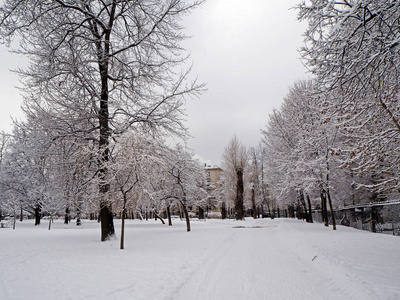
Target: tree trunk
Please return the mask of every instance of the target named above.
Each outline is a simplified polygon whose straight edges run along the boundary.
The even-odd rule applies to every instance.
[[[328,221],[327,210],[326,199],[326,195],[324,190],[321,190],[321,195],[320,193],[321,201],[322,216],[323,218],[324,226],[328,227],[329,226]]]
[[[227,215],[226,205],[225,202],[222,202],[221,207],[221,219],[226,219]]]
[[[199,219],[204,219],[204,209],[201,207],[197,208],[199,209]]]
[[[236,220],[242,220],[244,219],[243,202],[243,193],[244,189],[243,176],[243,170],[242,168],[236,168],[237,182],[236,198],[235,205],[235,216]]]
[[[24,221],[23,220],[23,210],[21,205],[20,210],[20,222]],[[0,220],[1,218],[1,211],[0,213]]]
[[[99,149],[100,153],[99,164],[99,176],[100,182],[99,187],[99,191],[102,198],[100,202],[101,239],[101,241],[105,241],[115,234],[111,201],[107,199],[110,188],[108,181],[108,171],[107,164],[109,160],[110,151],[109,148],[110,130],[109,123],[109,89],[108,85],[109,75],[109,66],[110,38],[114,19],[115,9],[115,5],[113,5],[109,18],[110,20],[108,27],[104,32],[104,36],[101,37],[94,26],[92,30],[93,35],[96,40],[96,45],[98,57],[98,63],[101,85],[99,110],[98,115],[100,136],[99,137]],[[104,45],[100,40],[104,38]]]
[[[167,208],[167,212],[168,224],[170,226],[172,226],[172,221],[171,216],[170,207],[168,204]]]
[[[336,224],[335,215],[334,213],[332,204],[330,194],[329,187],[327,190],[327,196],[330,210],[332,222],[333,228],[333,230],[336,230]]]
[[[111,237],[115,235],[115,232],[113,220],[113,215],[111,205],[108,201],[101,201],[100,213],[101,231],[101,241],[107,241]]]
[[[124,206],[122,212],[121,229],[120,247],[121,250],[124,249],[124,237],[125,221],[126,204],[126,195],[124,195]]]
[[[253,218],[256,219],[257,219],[257,210],[255,202],[255,195],[254,186],[251,190],[251,198],[252,204],[253,214]]]
[[[16,216],[17,218],[16,213],[14,213],[13,222],[13,230],[15,230],[16,226]],[[1,221],[1,217],[0,215],[0,219]]]
[[[186,201],[183,201],[179,200],[180,203],[184,214],[185,215],[187,230],[189,233],[191,230],[190,225],[190,221],[188,211],[185,204],[183,203]]]
[[[66,207],[64,220],[64,224],[68,224],[69,222],[69,211],[70,213],[69,207]]]
[[[297,219],[299,220],[303,219],[302,213],[301,211],[301,207],[299,203],[297,203],[296,207],[297,215]]]
[[[52,218],[53,218],[52,215],[50,215],[49,220],[48,230],[52,229],[51,228]]]
[[[40,225],[41,217],[41,206],[40,204],[36,204],[34,211],[35,213],[35,226]]]
[[[81,226],[82,222],[81,221],[81,203],[79,200],[78,203],[76,207],[76,213],[77,211],[76,218],[76,226]]]
[[[309,219],[310,223],[313,223],[312,212],[311,202],[310,198],[308,194],[306,194],[307,201],[309,210]]]
[[[300,201],[301,205],[304,210],[304,215],[307,223],[308,221],[309,223],[309,216],[307,210],[306,204],[305,202],[304,191],[302,190],[299,191],[300,197]]]
[[[165,224],[165,222],[161,216],[154,210],[153,213],[155,217],[155,220],[160,219],[160,221],[163,223],[161,224]]]

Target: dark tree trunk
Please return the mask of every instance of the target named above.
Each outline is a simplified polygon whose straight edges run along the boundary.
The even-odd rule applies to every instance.
[[[255,219],[257,219],[257,210],[255,202],[255,192],[253,187],[251,190],[251,199],[252,203],[253,217]]]
[[[307,223],[308,221],[309,223],[309,218],[306,205],[305,201],[304,192],[305,191],[301,190],[299,191],[300,197],[300,202],[302,207],[304,211],[304,215]]]
[[[155,220],[160,219],[160,221],[163,223],[161,224],[165,224],[165,222],[161,216],[154,210],[153,213],[155,217]]]
[[[242,220],[244,219],[243,202],[243,193],[244,189],[243,176],[243,170],[242,168],[238,168],[236,169],[237,181],[237,189],[236,193],[235,210],[235,216],[236,220]]]
[[[278,216],[276,217],[280,218],[280,210],[278,205],[277,212]]]
[[[181,222],[184,217],[184,214],[181,207],[179,209],[179,215]]]
[[[111,237],[115,235],[115,232],[113,220],[113,215],[111,205],[108,201],[102,201],[101,204],[100,211],[101,231],[101,241],[105,241],[109,239]]]
[[[20,208],[20,222],[24,221],[23,220],[23,210],[21,206]],[[1,218],[1,209],[0,211],[0,220]]]
[[[328,222],[327,207],[326,195],[324,190],[321,190],[321,205],[322,213],[324,224],[324,226],[328,227],[329,226]]]
[[[127,202],[126,195],[125,193],[124,195],[124,204],[122,212],[121,229],[120,247],[121,250],[124,249],[124,239],[125,223],[126,205],[126,200]]]
[[[204,219],[205,218],[204,215],[204,209],[201,207],[197,208],[199,209],[199,219]]]
[[[111,202],[108,198],[107,193],[109,192],[110,186],[108,183],[104,183],[107,177],[108,170],[104,167],[101,167],[100,177],[102,182],[99,187],[102,198],[100,202],[100,216],[99,216],[101,224],[101,241],[106,241],[111,237],[115,235],[112,206]],[[107,153],[107,154],[103,154],[103,162],[108,161],[108,153],[108,149],[102,150]]]
[[[221,219],[226,219],[227,215],[226,206],[225,202],[222,202],[221,207]]]
[[[326,193],[329,205],[331,216],[333,228],[333,230],[336,230],[336,224],[335,213],[334,213],[332,204],[330,192],[329,185],[329,165],[327,161],[327,168],[328,172],[326,175],[326,180],[327,186]]]
[[[170,226],[172,226],[172,221],[171,216],[170,207],[168,204],[167,208],[167,212],[168,224]]]
[[[96,40],[96,45],[98,57],[98,64],[101,83],[100,102],[98,115],[99,123],[99,130],[100,134],[99,141],[100,158],[99,159],[99,178],[100,180],[99,191],[102,198],[100,202],[101,239],[101,241],[105,241],[115,234],[111,201],[108,199],[107,195],[110,189],[110,186],[108,182],[108,173],[107,164],[109,160],[109,141],[110,137],[109,116],[109,86],[108,88],[109,72],[110,37],[112,29],[115,13],[115,2],[110,11],[108,28],[104,30],[104,36],[100,35],[96,26],[91,27],[93,35]],[[101,39],[104,39],[104,44],[102,43]]]
[[[52,216],[50,215],[49,219],[48,230],[51,230]]]
[[[80,226],[82,225],[81,218],[81,204],[82,204],[79,200],[76,207],[76,213],[77,211],[76,218],[76,226]],[[91,216],[89,217],[92,217],[92,213]]]
[[[334,213],[331,199],[330,194],[329,187],[327,190],[327,195],[330,211],[332,222],[333,230],[336,230],[336,224],[335,213]]]
[[[69,222],[69,211],[70,213],[69,207],[66,207],[64,220],[64,224],[68,224]]]
[[[35,226],[38,225],[40,225],[41,217],[41,205],[39,204],[38,203],[35,207],[34,211],[35,213]]]
[[[189,233],[191,230],[190,225],[190,221],[188,211],[185,204],[183,203],[186,201],[183,201],[179,200],[180,203],[186,220],[187,230]]]
[[[312,223],[313,223],[312,212],[311,202],[310,198],[308,194],[306,194],[307,201],[309,210],[309,222]]]
[[[297,215],[297,219],[300,220],[303,218],[301,210],[301,207],[298,202],[296,206]]]

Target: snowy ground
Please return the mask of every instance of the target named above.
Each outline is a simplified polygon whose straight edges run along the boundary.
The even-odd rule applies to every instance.
[[[400,238],[341,227],[335,232],[322,226],[289,219],[247,219],[246,221],[220,220],[192,221],[192,233],[185,232],[185,222],[176,219],[172,227],[153,221],[127,221],[125,250],[119,250],[119,238],[108,242],[100,242],[100,227],[96,222],[85,221],[82,227],[76,227],[73,223],[64,226],[61,220],[54,223],[51,230],[47,230],[47,222],[35,228],[30,220],[17,224],[17,229],[0,228],[0,299],[189,299],[381,299],[400,299]],[[120,221],[116,219],[115,224],[119,232]]]

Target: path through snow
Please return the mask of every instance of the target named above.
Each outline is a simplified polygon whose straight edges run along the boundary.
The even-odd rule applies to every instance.
[[[207,254],[203,256],[200,264],[194,269],[191,277],[183,283],[176,295],[171,295],[170,299],[331,299],[376,299],[380,297],[368,285],[357,279],[355,275],[326,257],[314,247],[316,243],[306,240],[302,241],[296,238],[297,230],[293,230],[296,223],[287,224],[288,220],[248,220],[229,227],[226,233],[219,242],[211,245]],[[296,240],[297,246],[291,243]],[[311,246],[307,246],[307,242],[311,242]]]

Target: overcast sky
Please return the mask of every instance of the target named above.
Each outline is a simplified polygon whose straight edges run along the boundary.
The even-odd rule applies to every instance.
[[[198,76],[199,81],[207,83],[208,91],[198,99],[188,101],[186,113],[192,137],[189,145],[200,158],[209,164],[220,165],[223,151],[234,134],[247,146],[256,146],[261,138],[260,130],[264,127],[273,108],[278,108],[289,87],[295,82],[308,76],[300,60],[298,50],[302,44],[302,35],[307,25],[296,21],[296,11],[291,8],[301,0],[208,0],[202,7],[194,11],[185,21],[186,31],[192,38],[184,44],[185,48],[191,51],[191,59],[193,63],[193,74]],[[11,131],[11,116],[20,118],[21,114],[20,110],[21,98],[18,91],[14,86],[18,84],[18,77],[9,70],[23,64],[23,60],[8,53],[4,46],[0,46],[0,97],[2,105],[0,111],[0,130]]]
[[[300,0],[281,0],[277,1],[267,0],[208,0],[208,2],[190,16],[186,31],[194,37],[186,44],[191,51],[194,65],[193,72],[198,75],[199,79],[207,83],[208,92],[197,100],[188,102],[187,109],[189,126],[194,137],[188,145],[200,156],[213,164],[220,165],[223,151],[234,135],[247,146],[256,146],[261,138],[260,129],[264,127],[273,108],[278,108],[289,88],[295,81],[309,77],[300,60],[298,51],[302,44],[306,24],[297,22],[297,12],[290,8],[297,4]]]

